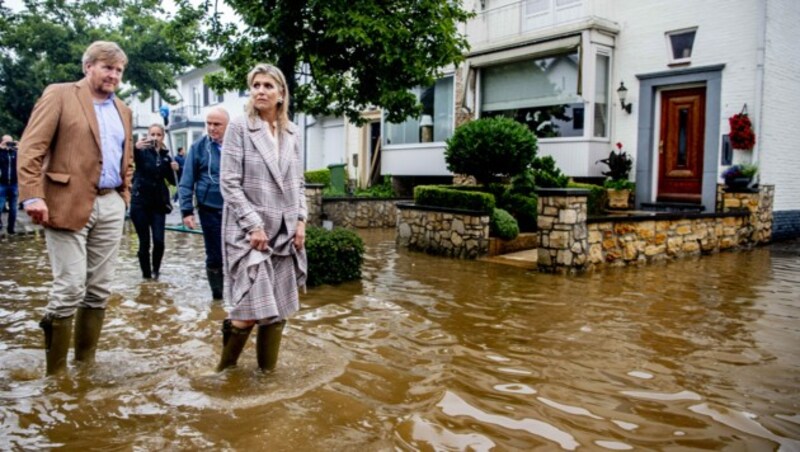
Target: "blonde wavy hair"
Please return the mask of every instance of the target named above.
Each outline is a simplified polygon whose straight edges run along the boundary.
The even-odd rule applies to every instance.
[[[252,88],[255,77],[262,74],[269,75],[278,82],[281,93],[282,101],[277,104],[277,120],[279,129],[283,129],[289,124],[288,111],[288,107],[290,99],[290,94],[287,85],[285,76],[279,68],[273,65],[264,63],[260,63],[250,70],[247,76],[247,81],[248,87]],[[252,96],[248,101],[245,107],[246,114],[250,117],[255,117],[259,116],[259,112],[255,107]]]

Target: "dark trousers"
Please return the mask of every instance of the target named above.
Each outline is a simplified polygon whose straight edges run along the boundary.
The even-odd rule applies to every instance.
[[[221,269],[223,265],[222,259],[221,236],[222,210],[207,207],[200,205],[198,209],[199,216],[203,234],[206,256],[206,267],[213,269]]]
[[[137,204],[132,204],[130,210],[130,216],[135,228],[139,241],[139,248],[138,255],[143,277],[148,278],[152,277],[153,273],[159,273],[165,247],[165,224],[166,216],[164,213],[158,212],[149,206]],[[152,235],[152,268],[150,258],[151,233]]]
[[[7,201],[9,204],[9,210],[7,222],[7,229],[8,233],[14,233],[17,213],[18,193],[18,187],[16,184],[12,185],[0,184],[0,230],[2,227],[2,212],[4,209]]]

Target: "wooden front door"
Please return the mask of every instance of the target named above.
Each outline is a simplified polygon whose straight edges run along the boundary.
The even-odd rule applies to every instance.
[[[706,88],[702,87],[667,91],[662,92],[661,103],[661,115],[659,148],[659,172],[657,200],[663,202],[701,203],[704,144]]]

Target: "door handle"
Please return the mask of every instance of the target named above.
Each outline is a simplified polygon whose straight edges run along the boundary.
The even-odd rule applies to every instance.
[[[662,139],[661,141],[660,139],[658,147],[659,153],[659,154],[663,154],[663,147],[664,143]]]

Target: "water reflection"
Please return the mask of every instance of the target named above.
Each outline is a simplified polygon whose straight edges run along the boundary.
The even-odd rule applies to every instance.
[[[338,449],[389,450],[637,449],[690,448],[753,450],[800,450],[800,324],[800,242],[645,267],[614,269],[575,277],[546,275],[490,263],[447,260],[396,250],[392,232],[365,233],[368,246],[363,281],[310,290],[296,319],[289,325],[278,371],[268,377],[257,372],[252,344],[243,353],[239,369],[221,376],[211,373],[219,350],[219,325],[225,311],[211,301],[205,281],[201,236],[170,233],[161,281],[140,281],[133,237],[124,239],[115,292],[94,370],[72,369],[70,379],[43,380],[44,360],[38,323],[46,302],[50,275],[43,240],[37,237],[14,237],[0,242],[0,449],[66,447],[219,449],[268,448],[272,450]]]

